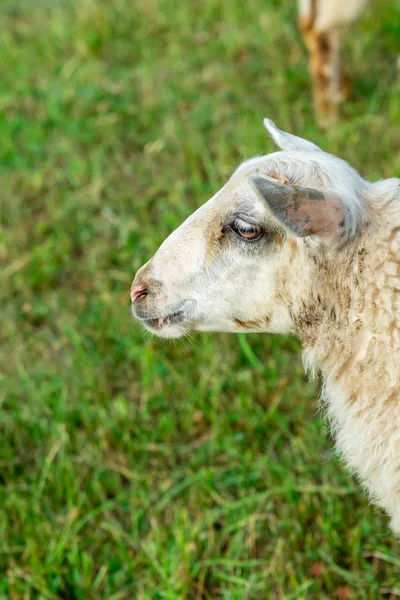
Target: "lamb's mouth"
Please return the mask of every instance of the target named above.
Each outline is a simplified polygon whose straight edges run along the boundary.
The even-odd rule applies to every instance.
[[[144,320],[145,325],[150,328],[155,329],[160,329],[164,327],[169,325],[173,325],[181,323],[184,319],[184,311],[183,310],[176,312],[166,316],[153,319],[148,319]]]

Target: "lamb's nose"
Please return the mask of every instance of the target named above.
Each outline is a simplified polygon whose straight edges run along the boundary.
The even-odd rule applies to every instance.
[[[146,286],[144,285],[135,285],[137,286],[132,286],[131,289],[130,294],[132,302],[138,302],[144,299],[148,294],[148,290]]]

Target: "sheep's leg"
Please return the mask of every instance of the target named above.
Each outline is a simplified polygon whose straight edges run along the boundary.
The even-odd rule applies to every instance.
[[[310,57],[310,64],[313,81],[313,90],[315,106],[318,120],[322,126],[326,125],[328,126],[336,121],[338,117],[339,93],[339,82],[340,78],[339,69],[339,60],[338,51],[339,45],[334,43],[337,36],[334,31],[320,32],[316,31],[314,38],[314,43],[311,44]]]
[[[324,31],[320,31],[314,25],[312,17],[301,21],[301,29],[307,46],[309,51],[309,61],[313,87],[313,95],[314,105],[318,121],[323,126],[327,126],[335,122],[338,116],[338,105],[344,98],[342,91],[344,87],[342,83],[340,72],[339,52],[340,48],[340,32],[338,28]]]

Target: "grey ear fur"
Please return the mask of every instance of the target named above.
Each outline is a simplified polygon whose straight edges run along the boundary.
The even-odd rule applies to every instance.
[[[333,241],[347,237],[350,227],[349,220],[350,216],[338,195],[330,191],[322,191],[300,186],[292,186],[279,183],[260,175],[251,175],[248,180],[256,192],[267,204],[272,214],[280,223],[297,235],[301,237],[316,235],[329,241]]]
[[[281,149],[287,151],[303,151],[307,152],[314,151],[322,151],[319,147],[309,141],[280,130],[276,126],[270,119],[265,118],[263,122],[271,137],[277,146]]]

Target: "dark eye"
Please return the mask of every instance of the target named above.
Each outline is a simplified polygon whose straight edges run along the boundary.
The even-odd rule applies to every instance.
[[[237,218],[230,226],[233,231],[238,235],[244,239],[253,241],[257,239],[261,236],[261,231],[255,226],[246,222],[241,219]]]

